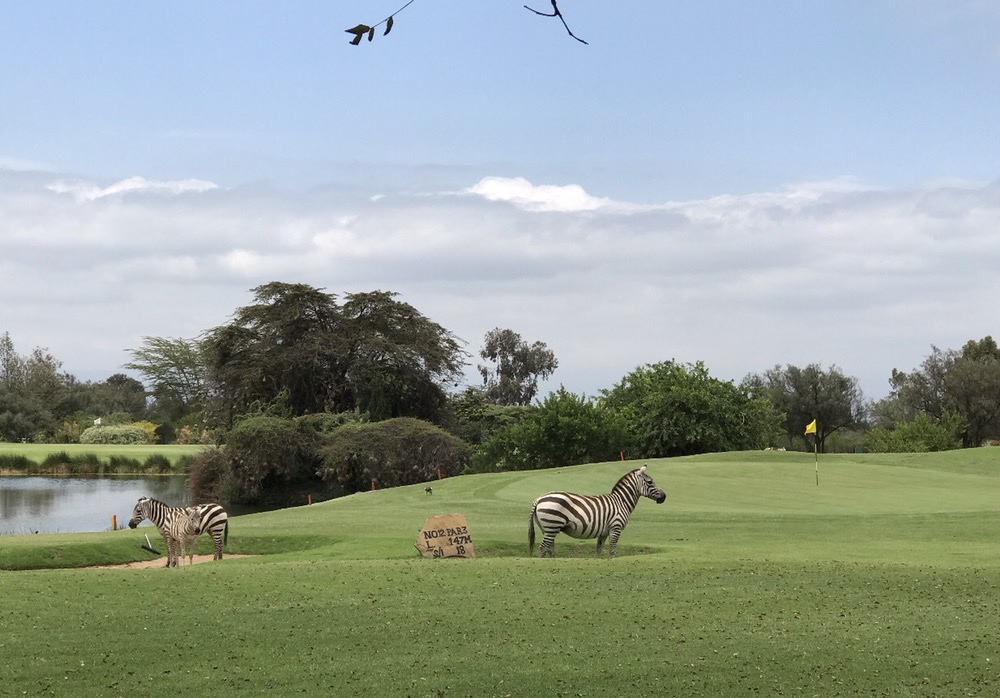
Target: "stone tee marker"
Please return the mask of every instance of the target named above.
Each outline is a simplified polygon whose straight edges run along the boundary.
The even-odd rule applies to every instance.
[[[475,557],[473,544],[466,517],[460,514],[449,514],[451,515],[434,516],[427,518],[414,545],[423,556],[437,558],[452,557],[471,558]]]

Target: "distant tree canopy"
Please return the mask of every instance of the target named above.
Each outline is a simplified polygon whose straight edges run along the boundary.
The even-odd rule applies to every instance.
[[[410,416],[435,421],[446,406],[445,386],[457,382],[465,354],[455,336],[388,292],[348,294],[345,303],[339,306],[334,296],[307,285],[272,282],[252,289],[257,303],[238,309],[232,322],[209,331],[206,342],[208,394],[214,417],[224,425],[257,404],[268,404],[280,395],[293,416],[325,411],[344,412],[357,409],[369,413],[373,420]]]
[[[824,451],[827,438],[838,430],[859,428],[864,425],[865,411],[864,397],[855,378],[847,376],[835,365],[824,371],[818,364],[810,364],[804,368],[788,365],[784,367],[776,366],[761,374],[752,374],[746,377],[743,382],[753,395],[769,399],[776,409],[785,415],[783,429],[790,445],[803,440],[805,427],[815,419],[817,423],[817,447],[820,452]]]
[[[5,332],[0,338],[0,441],[14,441],[46,439],[54,437],[60,421],[73,414],[67,377],[60,373],[61,363],[44,349],[36,348],[28,356],[17,353],[9,333]]]
[[[483,379],[483,394],[487,400],[498,405],[517,406],[529,405],[537,393],[539,379],[549,378],[559,365],[553,352],[542,342],[537,341],[529,345],[518,333],[508,329],[495,328],[486,334],[480,357],[486,361],[492,362],[493,366],[479,364],[478,369]]]
[[[622,414],[629,425],[633,439],[633,457],[663,457],[712,452],[763,448],[772,444],[779,427],[780,416],[766,396],[752,396],[745,388],[711,377],[703,362],[685,365],[672,361],[638,367],[613,388],[603,392],[608,408]]]
[[[892,389],[888,402],[899,406],[896,411],[912,417],[925,414],[940,422],[950,413],[957,414],[964,422],[961,438],[963,447],[979,446],[987,439],[1000,438],[1000,350],[991,335],[979,340],[968,340],[961,350],[942,350],[933,346],[931,353],[918,368],[908,373],[894,369],[890,381]]]
[[[629,451],[630,437],[628,426],[623,416],[609,410],[602,401],[570,393],[561,386],[558,390],[550,393],[539,405],[528,408],[516,422],[498,430],[478,449],[473,458],[473,471],[480,472],[539,469],[616,459],[622,451]]]

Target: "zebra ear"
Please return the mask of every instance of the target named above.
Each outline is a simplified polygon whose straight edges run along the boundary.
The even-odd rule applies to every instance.
[[[645,465],[643,465],[639,470],[640,473],[645,473],[647,466]]]

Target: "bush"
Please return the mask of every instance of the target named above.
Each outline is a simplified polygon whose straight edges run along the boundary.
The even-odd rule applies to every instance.
[[[190,459],[189,474],[189,491],[192,501],[203,502],[224,500],[223,492],[229,471],[229,464],[225,452],[220,448],[208,448],[193,457],[185,456]]]
[[[19,454],[0,454],[0,471],[17,472],[29,473],[37,471],[38,465],[26,456]]]
[[[137,459],[129,457],[116,455],[109,456],[105,472],[112,473],[135,473],[141,471],[141,464]]]
[[[224,480],[223,496],[230,501],[242,503],[258,502],[266,487],[316,478],[317,454],[321,436],[311,428],[288,418],[265,415],[259,415],[240,420],[228,433],[226,439],[226,454],[228,458],[228,475]]]
[[[146,458],[140,469],[144,472],[148,472],[164,474],[174,472],[170,460],[165,456],[161,454],[152,454]]]
[[[316,473],[326,482],[337,484],[350,492],[368,489],[374,481],[379,488],[413,484],[444,477],[460,474],[469,464],[472,450],[465,442],[431,423],[412,418],[396,418],[369,424],[348,424],[325,436],[321,452],[322,462]]]
[[[962,446],[961,435],[965,428],[965,421],[959,414],[946,412],[939,420],[935,421],[926,414],[921,414],[911,421],[897,424],[895,429],[874,428],[865,433],[864,446],[866,451],[876,453],[930,452],[957,449]]]
[[[96,426],[86,429],[80,436],[80,444],[88,444],[141,445],[149,443],[149,435],[143,428],[130,425],[116,425],[114,426]]]
[[[547,468],[617,459],[622,451],[630,453],[630,441],[625,420],[620,414],[605,409],[599,402],[568,392],[562,387],[556,392],[550,393],[543,403],[530,409],[522,422],[501,430],[480,447],[473,458],[471,472],[495,472]]]

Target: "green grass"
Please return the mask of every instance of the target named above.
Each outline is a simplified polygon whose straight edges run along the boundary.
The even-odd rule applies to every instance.
[[[55,569],[149,557],[138,548],[147,529],[76,535],[7,536],[0,539],[0,569],[33,568],[32,572],[0,572],[0,653],[19,660],[0,663],[0,687],[16,687],[15,695],[130,696],[156,691],[187,695],[488,696],[992,696],[1000,693],[1000,657],[995,620],[1000,612],[1000,479],[1000,450],[981,449],[944,454],[820,456],[818,487],[812,454],[746,453],[648,461],[651,474],[669,495],[663,506],[642,499],[621,540],[617,560],[592,558],[593,543],[558,537],[554,561],[526,557],[529,502],[549,488],[603,493],[631,463],[607,463],[555,470],[453,478],[436,483],[430,497],[418,486],[366,493],[311,506],[233,518],[228,552],[258,555],[175,570],[101,570]],[[417,557],[413,544],[427,515],[465,513],[478,555],[475,560],[430,560]]]

